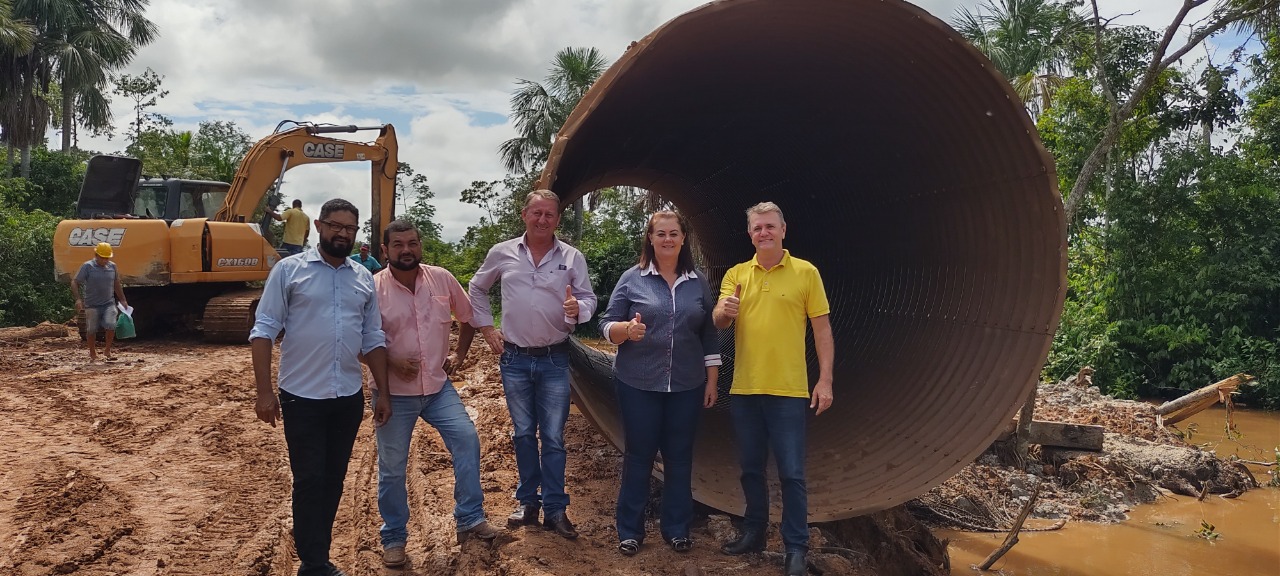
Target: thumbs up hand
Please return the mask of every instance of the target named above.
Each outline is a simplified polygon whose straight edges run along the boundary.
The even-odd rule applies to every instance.
[[[626,331],[628,339],[632,341],[639,341],[645,336],[646,326],[642,321],[641,314],[636,313],[634,318],[628,322]]]
[[[579,313],[579,305],[578,300],[572,295],[572,288],[570,285],[566,285],[565,298],[563,305],[564,312],[567,317],[576,319]]]
[[[724,316],[731,319],[735,319],[738,315],[742,288],[740,284],[735,286],[735,290],[733,294],[725,299],[723,309]]]

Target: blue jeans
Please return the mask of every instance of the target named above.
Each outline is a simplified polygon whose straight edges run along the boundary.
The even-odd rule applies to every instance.
[[[519,478],[515,496],[518,501],[527,505],[541,504],[546,518],[554,518],[563,513],[570,501],[565,488],[566,453],[564,446],[564,430],[570,406],[569,361],[568,352],[553,353],[547,356],[529,356],[507,350],[501,355],[500,368],[507,405],[514,427],[513,440]]]
[[[452,457],[455,481],[454,492],[454,514],[459,532],[471,528],[485,520],[479,470],[480,446],[477,432],[451,382],[446,382],[441,392],[426,396],[390,396],[392,415],[388,422],[375,429],[378,447],[378,507],[384,522],[380,534],[384,548],[405,544],[407,540],[407,523],[410,515],[406,486],[406,473],[409,448],[415,425],[419,417],[438,431]],[[373,404],[383,400],[383,395],[374,392]]]
[[[769,451],[773,451],[777,465],[783,500],[781,532],[786,552],[807,552],[809,536],[807,522],[807,490],[805,477],[806,421],[809,399],[766,395],[731,395],[730,411],[738,447],[741,470],[740,479],[746,503],[744,528],[765,531],[769,516],[769,498],[766,475],[766,461]]]
[[[633,539],[643,542],[645,538],[644,512],[649,496],[649,482],[656,454],[662,452],[664,482],[661,506],[661,531],[664,541],[689,536],[689,524],[693,513],[691,479],[695,433],[702,406],[704,388],[700,386],[688,391],[676,392],[643,391],[615,380],[618,401],[623,421],[625,445],[621,483],[616,508],[616,527],[619,541]]]
[[[298,245],[285,243],[282,243],[281,246],[286,252],[289,255],[294,255],[298,254],[302,252],[304,248],[302,245]]]

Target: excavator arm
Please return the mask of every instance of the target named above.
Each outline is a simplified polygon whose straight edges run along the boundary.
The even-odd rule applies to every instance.
[[[261,200],[283,176],[284,172],[294,167],[305,164],[368,161],[372,162],[372,211],[378,216],[374,220],[371,233],[373,238],[381,238],[382,230],[393,218],[395,183],[398,166],[398,145],[394,129],[390,124],[370,127],[346,126],[319,126],[308,124],[301,124],[296,127],[273,134],[255,144],[248,152],[237,170],[224,204],[212,220],[227,222],[248,222]],[[356,142],[325,136],[334,133],[351,133],[376,129],[380,135],[372,142]],[[375,241],[371,247],[377,257],[380,245]]]

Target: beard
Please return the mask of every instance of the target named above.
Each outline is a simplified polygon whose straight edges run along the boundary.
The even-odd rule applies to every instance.
[[[328,255],[335,258],[346,258],[350,253],[352,241],[345,238],[335,237],[328,239],[321,237],[319,241],[319,248]]]
[[[402,271],[408,271],[413,270],[419,266],[421,262],[421,257],[410,253],[406,253],[394,260],[389,261],[388,264],[392,267]]]

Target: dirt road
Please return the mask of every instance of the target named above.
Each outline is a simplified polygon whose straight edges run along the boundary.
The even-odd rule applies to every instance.
[[[90,367],[75,338],[47,329],[0,329],[0,574],[171,575],[247,574],[285,576],[297,571],[291,542],[290,477],[282,430],[262,423],[253,416],[253,389],[248,347],[207,345],[194,340],[126,342],[113,363]],[[718,554],[718,541],[728,529],[724,518],[699,516],[693,552],[679,555],[662,545],[655,528],[640,555],[628,559],[618,555],[612,517],[620,461],[618,453],[575,412],[566,431],[571,514],[583,536],[572,543],[535,527],[512,531],[493,544],[472,541],[460,547],[454,537],[451,461],[437,433],[424,425],[418,426],[411,451],[408,481],[412,516],[408,546],[411,568],[391,571],[381,566],[376,499],[376,451],[368,412],[351,461],[332,546],[334,562],[351,574],[573,575],[578,574],[697,574],[774,575],[781,569],[773,555],[732,558]],[[503,526],[517,477],[509,437],[510,426],[492,354],[476,346],[456,385],[479,429],[482,446],[482,478],[490,520]]]

